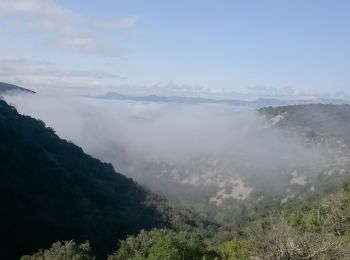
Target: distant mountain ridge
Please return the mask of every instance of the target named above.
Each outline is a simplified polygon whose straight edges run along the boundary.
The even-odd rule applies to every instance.
[[[286,100],[270,98],[260,98],[253,101],[242,100],[236,99],[220,99],[197,97],[175,96],[143,95],[145,96],[128,95],[120,94],[115,92],[111,92],[104,95],[94,97],[100,99],[132,101],[146,102],[165,103],[199,104],[226,104],[236,106],[254,108],[261,108],[271,106],[275,107],[280,106],[300,105],[309,104],[350,104],[350,101],[345,99],[332,99],[318,98],[306,100],[302,100],[294,99]]]
[[[13,92],[17,92],[30,93],[32,94],[37,93],[33,91],[22,87],[20,87],[16,85],[11,84],[2,82],[0,82],[0,95],[3,94],[7,94]]]

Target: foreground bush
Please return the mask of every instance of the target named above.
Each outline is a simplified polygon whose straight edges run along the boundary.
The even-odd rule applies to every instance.
[[[28,255],[21,257],[21,260],[93,260],[96,258],[90,255],[91,249],[88,241],[83,244],[78,245],[72,239],[71,241],[57,242],[53,244],[50,249],[40,250],[36,253],[32,255]]]
[[[275,259],[289,259],[287,260],[314,259],[326,260],[335,259],[349,259],[350,257],[348,245],[349,240],[345,237],[341,236],[337,236],[331,233],[321,233],[301,232],[289,225],[288,224],[286,219],[278,216],[269,223],[251,228],[248,233],[249,234],[249,238],[253,246],[252,249],[252,254],[259,257],[259,259],[264,259],[268,260]]]
[[[217,250],[220,256],[219,260],[220,259],[225,260],[246,260],[250,259],[250,250],[251,250],[249,242],[245,240],[241,240],[235,239],[234,240],[228,241],[219,246]]]
[[[203,240],[199,235],[187,232],[176,232],[168,230],[154,230],[152,231],[142,231],[138,236],[129,236],[126,240],[121,242],[119,250],[108,258],[110,260],[123,260],[127,259],[138,260],[144,259],[159,260],[167,259],[172,260],[186,260],[219,259],[216,251],[208,250]]]

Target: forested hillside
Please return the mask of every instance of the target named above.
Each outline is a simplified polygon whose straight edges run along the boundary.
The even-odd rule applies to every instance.
[[[237,236],[222,242],[216,241],[210,244],[199,235],[195,233],[183,231],[177,232],[162,229],[149,231],[142,231],[136,236],[130,236],[125,240],[121,242],[119,247],[114,254],[108,256],[108,260],[161,260],[165,259],[174,260],[247,260],[251,259],[272,260],[299,260],[303,259],[316,260],[329,260],[350,259],[350,222],[349,218],[350,206],[349,202],[350,194],[349,183],[345,183],[344,189],[327,196],[318,202],[289,211],[272,211],[268,217],[258,219],[246,226],[242,232]],[[94,259],[89,243],[79,244],[73,241],[55,242],[49,249],[41,250],[34,254],[25,256],[20,260],[35,260],[50,259],[54,260],[69,259],[84,259],[89,260]]]
[[[115,172],[111,164],[104,163],[84,153],[82,149],[71,143],[58,137],[52,129],[46,128],[43,122],[18,114],[15,108],[0,100],[0,172],[2,180],[0,184],[0,198],[3,209],[0,215],[1,234],[5,238],[2,245],[1,259],[15,259],[23,254],[33,252],[40,248],[44,248],[59,240],[66,240],[75,239],[79,242],[89,240],[97,256],[104,256],[117,246],[117,241],[131,234],[135,234],[142,229],[148,229],[156,227],[171,227],[177,229],[206,229],[200,225],[210,225],[188,211],[174,207],[163,200],[151,194],[129,179],[120,174]]]
[[[328,138],[333,137],[348,143],[350,142],[349,136],[348,134],[350,130],[350,105],[346,104],[341,105],[325,104],[308,104],[310,105],[294,106],[268,107],[260,109],[259,111],[270,118],[276,118],[276,115],[280,120],[274,125],[290,131],[297,130],[302,133],[307,137],[313,138],[321,136],[328,137]]]

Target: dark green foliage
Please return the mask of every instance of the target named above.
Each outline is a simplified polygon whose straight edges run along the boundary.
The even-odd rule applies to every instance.
[[[83,244],[78,245],[72,240],[70,241],[65,241],[63,244],[60,242],[53,243],[50,249],[40,250],[32,255],[23,256],[20,260],[93,260],[96,258],[91,255],[91,249],[88,241]]]
[[[217,250],[220,256],[220,259],[225,260],[248,260],[250,259],[251,251],[251,246],[249,242],[250,241],[239,239],[235,239],[225,242],[219,246]]]
[[[321,201],[312,205],[295,210],[289,214],[287,219],[289,224],[297,229],[302,232],[327,233],[332,233],[339,236],[345,235],[349,234],[350,230],[350,195],[349,191],[345,188],[344,192],[339,192],[328,196]]]
[[[124,238],[130,234],[135,234],[142,229],[170,226],[167,219],[163,217],[147,199],[152,196],[131,180],[115,172],[111,164],[104,163],[84,153],[82,149],[73,144],[58,137],[53,130],[45,127],[44,123],[27,116],[19,115],[15,109],[0,99],[0,172],[2,180],[0,184],[0,194],[2,209],[0,216],[0,225],[1,235],[5,238],[2,244],[2,259],[13,259],[27,253],[31,253],[41,248],[46,248],[56,241],[75,239],[79,242],[89,240],[97,256],[104,256],[114,248],[118,240]],[[155,199],[159,203],[165,203],[161,199]]]
[[[167,259],[172,260],[187,260],[218,259],[219,255],[213,250],[209,250],[201,237],[196,234],[182,231],[177,233],[170,230],[153,230],[148,232],[143,231],[135,237],[132,236],[121,242],[119,250],[108,258],[110,260],[122,260],[127,259],[140,260],[142,259],[159,260]]]
[[[185,260],[189,259],[198,260],[202,259],[207,253],[206,247],[204,243],[199,236],[192,234],[184,232],[174,233],[171,232],[163,236],[159,237],[149,251],[149,259],[159,260],[164,259]]]
[[[259,256],[262,259],[350,259],[350,202],[349,204],[350,195],[347,182],[344,190],[327,196],[319,202],[308,205],[284,214],[275,215],[265,219],[261,220],[256,224],[249,227],[247,232],[252,248],[251,254]]]
[[[170,224],[171,228],[176,231],[187,231],[199,233],[205,237],[212,237],[219,230],[220,225],[206,217],[204,217],[192,210],[182,205],[181,207],[174,203],[169,201],[165,201],[157,197],[153,196],[149,196],[148,201],[149,204],[153,205],[160,214],[165,222]]]

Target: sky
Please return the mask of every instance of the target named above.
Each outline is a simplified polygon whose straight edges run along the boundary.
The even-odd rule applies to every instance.
[[[292,98],[321,97],[349,97],[350,83],[350,1],[272,0],[237,0],[187,0],[175,1],[147,0],[88,0],[0,0],[0,80],[50,92],[78,90],[82,93],[115,91],[137,93],[154,93],[188,95],[229,95],[237,97],[269,97]]]

